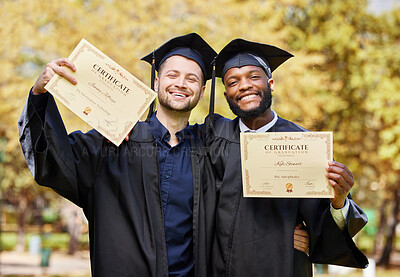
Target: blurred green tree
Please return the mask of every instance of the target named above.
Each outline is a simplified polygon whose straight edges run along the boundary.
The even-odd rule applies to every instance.
[[[400,208],[396,204],[399,192],[399,156],[400,136],[397,121],[400,110],[400,96],[398,92],[400,88],[399,71],[400,62],[397,54],[399,50],[399,10],[377,16],[367,12],[367,0],[344,1],[332,0],[310,1],[293,1],[288,11],[287,22],[291,31],[288,40],[291,47],[300,51],[307,57],[312,56],[302,77],[304,82],[293,80],[299,88],[282,97],[281,101],[285,103],[290,100],[297,102],[294,110],[300,122],[304,122],[314,130],[333,130],[335,135],[335,154],[337,161],[345,160],[356,175],[360,187],[354,195],[362,202],[381,210],[381,224],[388,215],[393,225],[385,232],[383,223],[380,231],[387,239],[382,249],[378,249],[381,254],[379,264],[388,265]],[[385,205],[393,206],[390,213],[386,215]]]

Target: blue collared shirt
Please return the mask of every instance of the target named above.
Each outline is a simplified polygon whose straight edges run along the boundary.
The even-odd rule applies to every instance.
[[[194,263],[193,254],[193,222],[192,218],[193,200],[193,181],[192,168],[190,154],[190,142],[189,137],[192,133],[186,128],[176,133],[179,143],[173,147],[169,146],[170,133],[160,122],[154,113],[149,122],[153,134],[157,141],[160,172],[160,182],[162,205],[164,215],[164,219],[166,243],[169,271],[169,276],[193,276]]]

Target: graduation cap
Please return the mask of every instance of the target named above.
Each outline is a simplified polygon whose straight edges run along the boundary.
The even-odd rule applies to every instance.
[[[194,61],[199,65],[203,73],[205,81],[212,78],[212,62],[215,58],[217,54],[207,42],[202,37],[195,33],[191,33],[173,38],[165,43],[155,50],[142,58],[140,59],[147,62],[152,65],[151,82],[151,88],[154,90],[155,71],[158,71],[162,63],[171,56],[178,55],[185,57]],[[150,107],[148,117],[149,118],[153,112],[154,106],[154,101]]]
[[[269,78],[271,78],[271,73],[284,62],[293,56],[292,54],[275,46],[239,39],[234,39],[221,50],[216,59],[216,76],[223,78],[225,74],[230,68],[239,67],[250,65],[258,66],[263,68]]]
[[[264,70],[269,79],[272,77],[272,72],[284,62],[293,56],[291,53],[271,45],[248,41],[243,39],[234,39],[223,48],[215,59],[215,75],[222,78],[222,82],[227,71],[232,68],[252,65],[260,67]],[[214,112],[215,87],[212,86],[210,100],[210,114],[211,116]]]

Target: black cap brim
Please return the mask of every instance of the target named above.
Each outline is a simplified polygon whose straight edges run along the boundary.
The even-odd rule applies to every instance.
[[[158,71],[161,63],[164,59],[164,57],[174,50],[178,49],[178,51],[175,51],[176,55],[181,55],[185,57],[193,60],[200,64],[201,63],[195,55],[187,55],[188,52],[182,51],[182,53],[179,53],[179,48],[189,48],[197,52],[201,58],[204,64],[205,68],[205,80],[210,79],[212,75],[212,62],[217,54],[212,48],[202,37],[195,33],[191,33],[182,36],[176,37],[168,41],[162,45],[154,51],[154,55],[155,69]],[[147,55],[140,59],[151,64],[153,61],[153,51]]]
[[[231,59],[234,55],[241,53],[252,53],[257,55],[263,58],[267,61],[272,72],[284,62],[294,56],[288,52],[277,47],[271,45],[254,42],[249,41],[241,39],[234,39],[223,48],[218,55],[216,59],[216,76],[223,78],[222,73],[225,63]]]

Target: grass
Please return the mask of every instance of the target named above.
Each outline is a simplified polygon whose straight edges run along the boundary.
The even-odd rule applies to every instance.
[[[68,251],[68,245],[70,238],[67,233],[51,233],[41,237],[42,241],[42,246],[54,250]],[[13,232],[3,232],[0,237],[1,247],[2,250],[9,251],[14,250],[17,244],[17,234]],[[83,233],[80,238],[80,250],[87,250],[89,246],[88,235]],[[29,242],[33,236],[37,236],[40,234],[34,233],[26,233],[24,239],[25,249],[29,249]]]

